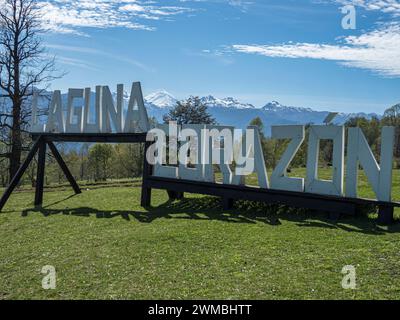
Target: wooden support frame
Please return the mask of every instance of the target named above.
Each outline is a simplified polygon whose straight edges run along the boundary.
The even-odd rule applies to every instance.
[[[32,148],[28,154],[27,157],[18,170],[16,174],[11,180],[10,184],[9,185],[6,189],[1,199],[0,200],[0,211],[1,211],[12,193],[16,187],[19,183],[24,173],[33,159],[38,150],[41,143],[42,143],[42,139],[43,138],[39,137],[34,144]]]
[[[282,204],[294,207],[328,212],[331,218],[337,219],[342,215],[355,215],[359,206],[370,205],[378,207],[378,223],[383,224],[389,224],[393,223],[394,207],[400,207],[400,202],[387,202],[375,200],[358,198],[353,198],[331,195],[326,195],[310,193],[259,188],[246,186],[228,185],[216,183],[194,181],[188,180],[156,177],[152,175],[153,171],[153,167],[147,163],[146,156],[147,150],[152,142],[146,142],[145,149],[143,182],[142,185],[142,196],[141,203],[142,207],[151,207],[151,193],[152,189],[167,190],[170,200],[177,200],[182,199],[185,192],[192,193],[210,195],[220,197],[223,210],[231,210],[234,206],[235,200],[247,200]]]
[[[95,133],[91,134],[71,133],[66,134],[48,133],[39,134],[33,133],[31,135],[34,142],[33,146],[26,158],[6,189],[0,200],[0,211],[1,211],[32,161],[36,154],[38,154],[37,179],[35,190],[35,197],[34,202],[35,206],[41,206],[43,202],[43,197],[45,174],[46,151],[48,146],[66,177],[75,193],[78,194],[82,192],[75,179],[68,168],[53,142],[90,142],[113,143],[146,143],[146,133],[123,133],[119,134],[107,133]],[[145,193],[146,190],[142,188],[142,198],[151,196],[151,188],[146,195]]]
[[[193,181],[179,179],[163,178],[152,176],[153,168],[147,161],[146,155],[151,142],[146,141],[146,133],[102,134],[57,134],[48,133],[44,134],[32,134],[34,144],[27,157],[6,189],[0,201],[0,211],[2,210],[8,199],[36,154],[38,153],[38,163],[37,180],[35,196],[35,205],[42,206],[45,169],[46,150],[48,146],[76,194],[82,193],[78,185],[53,142],[92,142],[115,143],[145,143],[143,162],[143,180],[141,194],[141,207],[150,207],[152,189],[167,190],[170,200],[179,200],[183,198],[185,192],[217,196],[221,198],[223,209],[228,210],[233,209],[234,201],[238,199],[271,203],[278,203],[295,207],[326,211],[335,216],[343,214],[355,214],[359,205],[373,205],[379,208],[379,217],[378,222],[382,224],[389,224],[393,222],[394,207],[400,207],[400,202],[387,202],[374,200],[333,196],[299,192],[266,189],[244,186],[227,185],[216,183]]]
[[[379,207],[379,217],[378,222],[382,224],[389,224],[393,222],[393,217],[394,207],[400,207],[400,203],[394,202],[385,202],[367,199],[352,198],[348,198],[307,193],[267,189],[245,186],[227,185],[216,183],[203,182],[148,176],[143,181],[143,187],[147,190],[155,189],[168,190],[173,190],[176,192],[184,192],[209,195],[221,197],[223,209],[228,210],[232,209],[235,200],[241,200],[258,201],[268,203],[276,203],[296,207],[329,212],[332,216],[349,215],[355,215],[359,205],[373,205]],[[145,206],[150,206],[149,200]]]

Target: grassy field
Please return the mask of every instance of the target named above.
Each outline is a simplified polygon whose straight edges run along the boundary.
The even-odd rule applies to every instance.
[[[40,209],[32,207],[33,193],[28,190],[14,194],[0,216],[0,299],[184,299],[384,299],[400,299],[400,223],[387,227],[375,225],[375,214],[332,221],[325,215],[273,206],[261,208],[251,204],[245,211],[243,203],[230,212],[223,212],[217,198],[189,195],[184,201],[169,203],[165,192],[154,191],[152,209],[146,210],[139,206],[140,183],[133,183],[134,187],[102,186],[98,188],[90,186],[82,195],[72,196],[68,187],[46,192],[44,206]],[[346,265],[355,265],[357,273],[357,290],[343,290],[341,269]],[[57,289],[43,290],[41,284],[42,279],[41,268],[46,265],[55,266],[57,274]],[[400,172],[396,172],[394,182],[394,199],[400,200]],[[363,176],[360,183],[362,196],[373,197]],[[295,170],[294,174],[301,174],[303,170]]]

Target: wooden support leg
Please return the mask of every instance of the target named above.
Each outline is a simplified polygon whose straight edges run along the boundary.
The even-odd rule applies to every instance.
[[[76,194],[78,194],[83,193],[82,192],[77,183],[75,179],[65,163],[53,142],[47,142],[48,145],[51,151],[67,179],[72,187],[75,193]]]
[[[43,201],[43,197],[44,179],[45,172],[46,152],[46,142],[42,140],[39,146],[38,158],[37,171],[36,190],[35,193],[35,203],[34,201],[35,206],[39,206],[42,205]]]
[[[141,206],[143,207],[147,207],[151,206],[151,193],[152,189],[147,186],[147,178],[152,175],[152,169],[153,171],[152,165],[148,162],[146,157],[147,151],[151,144],[151,142],[146,142],[145,145],[143,159],[143,175],[142,179],[143,179],[142,183],[141,198]]]
[[[3,195],[0,201],[0,211],[1,211],[15,188],[18,184],[23,175],[26,170],[37,152],[42,139],[40,137],[35,143],[30,151],[27,156],[27,157],[21,166],[18,170],[16,174],[12,179],[9,185]]]
[[[388,225],[393,223],[394,219],[394,207],[392,206],[379,206],[378,218],[378,222],[379,224]]]
[[[223,211],[224,210],[229,210],[233,209],[234,204],[234,200],[230,198],[223,197],[222,200]]]
[[[151,206],[151,193],[152,189],[151,188],[147,188],[144,186],[142,186],[141,197],[141,206],[145,208]]]

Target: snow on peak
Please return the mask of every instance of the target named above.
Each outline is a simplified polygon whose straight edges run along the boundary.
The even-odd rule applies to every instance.
[[[201,98],[201,102],[205,104],[209,107],[231,108],[241,109],[254,108],[256,108],[252,105],[239,102],[236,98],[229,97],[222,99],[216,98],[211,95]]]
[[[282,106],[278,101],[274,101],[267,103],[264,107],[264,109],[272,110],[284,108],[283,104]]]
[[[313,110],[309,108],[295,107],[289,106],[285,106],[280,103],[276,101],[272,101],[272,102],[267,103],[262,109],[266,111],[276,111],[274,112],[281,111],[300,112],[313,112]]]
[[[160,108],[163,108],[172,107],[176,104],[177,100],[176,98],[165,90],[159,90],[159,91],[152,93],[145,97],[146,102],[150,103]]]

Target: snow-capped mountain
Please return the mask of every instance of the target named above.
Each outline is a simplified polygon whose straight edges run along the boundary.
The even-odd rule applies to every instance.
[[[158,91],[153,93],[145,97],[145,101],[149,104],[151,104],[159,108],[169,108],[175,105],[178,100],[173,96],[171,94],[164,90],[160,90]]]
[[[200,98],[201,102],[207,105],[210,113],[217,121],[220,125],[231,125],[239,128],[243,128],[247,127],[251,120],[257,117],[261,118],[266,129],[266,133],[269,134],[271,125],[280,124],[322,124],[324,120],[329,113],[328,111],[317,111],[310,108],[302,107],[286,106],[276,101],[269,102],[261,108],[257,108],[252,104],[240,102],[236,99],[231,97],[222,99],[210,95]],[[163,115],[167,113],[169,109],[173,107],[178,100],[166,91],[162,90],[146,96],[145,101],[149,116],[153,117],[159,122],[163,122]],[[333,122],[336,124],[342,124],[352,117],[364,117],[368,119],[379,116],[375,114],[355,113],[339,113]]]
[[[311,112],[315,111],[310,108],[296,107],[285,106],[276,101],[272,101],[272,102],[266,104],[262,109],[266,111],[268,111],[279,112],[284,110],[286,111],[290,111],[295,113],[302,112]]]
[[[225,108],[247,109],[253,109],[255,108],[252,104],[242,103],[238,101],[238,100],[231,97],[229,97],[222,99],[216,98],[210,95],[205,97],[201,98],[201,102],[208,106],[210,108],[216,107]]]

